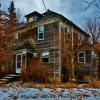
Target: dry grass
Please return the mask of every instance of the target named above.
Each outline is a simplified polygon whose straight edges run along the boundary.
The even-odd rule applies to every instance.
[[[68,83],[54,84],[50,83],[52,84],[44,84],[40,83],[42,84],[39,83],[29,82],[17,81],[10,84],[18,84],[22,87],[23,87],[27,88],[25,87],[32,88],[39,88],[40,89],[45,88],[49,88],[53,89],[60,88],[68,89],[75,88],[79,88],[80,85],[78,84],[68,82]],[[83,84],[82,87],[85,88],[100,88],[100,81],[94,81],[91,83],[87,84]],[[2,87],[6,85],[7,84],[0,84],[0,87]]]
[[[23,87],[27,87],[36,88],[42,89],[40,88],[49,88],[53,89],[60,88],[64,88],[68,89],[73,88],[77,88],[78,85],[77,84],[73,84],[69,82],[70,83],[66,83],[56,84],[43,84],[31,82],[25,82],[27,83],[21,82],[20,81],[20,85]]]
[[[91,85],[92,85],[92,87],[96,88],[100,88],[100,81],[93,81]]]

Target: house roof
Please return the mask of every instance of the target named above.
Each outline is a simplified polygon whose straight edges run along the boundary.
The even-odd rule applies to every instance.
[[[68,23],[71,25],[84,34],[88,36],[91,36],[89,35],[79,27],[76,25],[71,21],[62,15],[57,13],[50,10],[47,10],[45,13],[41,14],[37,12],[36,11],[29,14],[24,17],[28,17],[34,15],[35,14],[43,16],[38,20],[34,22],[28,23],[23,23],[19,26],[18,27],[20,28],[16,28],[16,29],[20,29],[24,28],[29,27],[39,22],[43,21],[54,18],[58,18],[63,21],[63,22],[67,24]],[[21,25],[23,27],[20,27]]]
[[[16,49],[17,50],[25,49],[34,51],[34,48],[32,44],[28,41],[25,42],[19,45],[18,46]]]
[[[45,20],[49,18],[56,17],[60,18],[63,22],[67,24],[68,23],[74,27],[78,30],[85,34],[85,35],[90,36],[89,34],[88,34],[83,30],[71,21],[62,15],[58,13],[54,12],[50,10],[47,10],[47,12],[43,13],[43,18],[42,16],[41,20]]]
[[[36,15],[41,17],[43,15],[41,14],[36,11],[33,12],[26,15],[24,16],[28,18],[28,17]]]

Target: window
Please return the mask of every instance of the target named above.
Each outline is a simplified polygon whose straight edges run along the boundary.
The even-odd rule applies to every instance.
[[[67,32],[70,33],[70,30],[68,25],[67,30]]]
[[[85,52],[78,52],[78,63],[85,63]]]
[[[16,45],[18,42],[18,33],[15,33],[15,37],[14,42]]]
[[[78,45],[81,45],[81,36],[79,32],[78,37]]]
[[[17,63],[17,68],[21,68],[22,60],[22,56],[21,55],[17,55],[17,59],[16,57]]]
[[[46,52],[42,52],[42,61],[45,62],[49,62],[49,52],[47,50]]]
[[[44,26],[40,26],[39,28],[38,26],[38,40],[43,40],[44,38]]]
[[[33,17],[29,17],[31,18],[28,18],[28,22],[32,22],[33,21]]]

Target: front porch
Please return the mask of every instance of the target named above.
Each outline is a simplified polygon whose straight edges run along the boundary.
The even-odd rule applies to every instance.
[[[14,66],[13,70],[14,68],[14,73],[19,74],[21,74],[22,69],[27,67],[28,64],[30,59],[32,59],[34,56],[34,49],[30,43],[28,42],[26,43],[25,43],[17,48],[15,52],[14,50],[13,59],[13,68]]]

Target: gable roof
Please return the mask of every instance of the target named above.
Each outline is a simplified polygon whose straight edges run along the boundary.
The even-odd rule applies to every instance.
[[[42,14],[41,14],[36,11],[33,12],[26,15],[24,16],[28,18],[28,17],[36,15],[36,16],[40,16],[41,18]]]
[[[16,50],[27,49],[28,50],[29,49],[33,51],[34,51],[34,46],[29,42],[31,41],[27,41],[19,45],[18,46],[16,49]]]
[[[90,37],[90,35],[88,34],[83,30],[71,21],[62,15],[58,13],[54,12],[50,10],[47,10],[47,12],[43,13],[43,17],[42,20],[48,18],[56,17],[60,18],[66,25],[68,23],[74,27],[78,30],[85,34],[86,35]]]
[[[62,15],[57,13],[50,10],[47,10],[45,13],[41,14],[35,11],[25,16],[26,17],[33,16],[31,15],[38,14],[42,16],[42,17],[38,20],[34,22],[28,23],[23,23],[15,29],[20,29],[24,28],[29,27],[39,22],[43,21],[54,18],[57,18],[64,22],[66,25],[67,23],[71,25],[84,34],[89,37],[91,36],[88,34],[75,24],[71,21]],[[20,26],[21,26],[21,27],[20,28]]]

